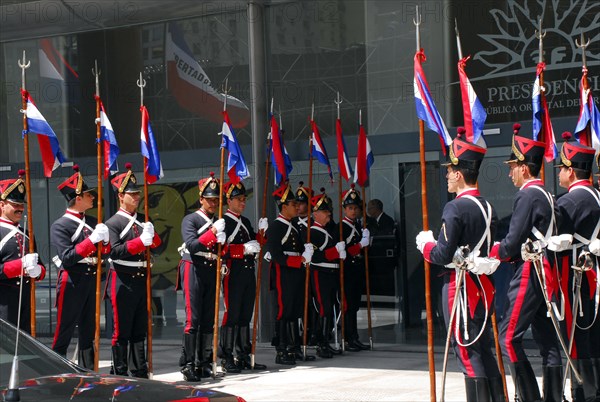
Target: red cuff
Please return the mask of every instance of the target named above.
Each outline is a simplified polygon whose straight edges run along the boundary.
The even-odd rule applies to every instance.
[[[427,261],[431,263],[430,256],[432,249],[436,246],[436,242],[429,242],[425,244],[423,251],[423,256],[425,259]]]
[[[38,281],[42,281],[45,277],[46,273],[46,270],[44,266],[40,264],[37,265],[41,268],[41,272],[39,276],[34,280]]]
[[[362,248],[359,242],[347,248],[347,254],[354,257],[360,254]]]
[[[303,257],[301,256],[288,256],[286,261],[286,265],[293,268],[299,268],[302,266],[303,262]]]
[[[256,239],[262,247],[263,246],[266,244],[267,240],[266,236],[260,234],[260,232],[256,234]]]
[[[203,244],[204,246],[208,248],[212,248],[217,242],[217,240],[216,235],[211,231],[213,230],[208,230],[198,238],[199,243]]]
[[[231,258],[238,259],[243,259],[244,257],[244,245],[242,244],[230,244],[229,247],[229,254]]]
[[[96,252],[96,245],[88,238],[87,238],[75,246],[75,251],[80,257],[84,258],[88,257],[95,252]]]
[[[134,255],[138,254],[145,250],[145,247],[139,237],[135,238],[126,242],[126,247],[129,254]]]
[[[156,232],[154,235],[152,244],[150,246],[151,248],[155,248],[161,245],[162,244],[162,240],[161,239]]]
[[[106,244],[102,243],[101,253],[102,255],[106,255],[110,254],[111,249],[111,245],[110,243]]]
[[[332,247],[330,248],[329,248],[324,251],[326,259],[331,261],[334,260],[339,259],[339,253],[336,247]]]
[[[20,258],[18,259],[12,260],[4,263],[3,274],[8,278],[14,278],[20,276],[22,267],[22,262]]]

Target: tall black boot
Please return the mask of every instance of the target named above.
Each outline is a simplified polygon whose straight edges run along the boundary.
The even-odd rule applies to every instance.
[[[492,402],[507,402],[504,393],[504,387],[502,377],[495,377],[493,378],[488,378],[488,382],[491,399]]]
[[[222,358],[221,365],[224,372],[229,373],[240,373],[241,369],[235,364],[233,354],[234,343],[234,339],[235,331],[236,327],[226,326],[221,328],[221,342]]]
[[[201,378],[208,378],[213,376],[212,366],[213,354],[213,332],[209,333],[197,333],[197,341],[200,346],[198,352],[198,361],[196,367],[197,372]]]
[[[308,346],[317,346],[321,335],[322,331],[320,324],[320,317],[318,311],[311,305],[308,310],[309,310],[309,319],[310,323],[309,332],[309,336],[307,342]]]
[[[466,402],[490,402],[490,391],[488,383],[488,379],[484,377],[465,377],[466,395]]]
[[[594,367],[592,359],[577,359],[573,361],[576,368],[583,380],[583,384],[578,385],[573,375],[571,378],[572,394],[572,398],[574,402],[587,402],[596,400],[597,391],[594,374]]]
[[[357,345],[356,342],[358,335],[355,331],[356,325],[356,315],[352,313],[346,313],[344,318],[345,334],[345,351],[357,352],[363,349]]]
[[[252,344],[250,340],[250,330],[249,326],[245,325],[246,326],[236,327],[238,332],[236,339],[237,340],[236,345],[237,358],[238,366],[242,369],[252,369],[250,357],[252,350]],[[254,362],[254,370],[262,371],[267,369],[266,365]]]
[[[196,371],[195,361],[196,351],[196,334],[183,333],[182,355],[180,359],[181,372],[183,375],[185,381],[192,382],[198,382],[202,380]]]
[[[370,350],[370,345],[365,344],[360,341],[359,336],[357,324],[357,312],[346,314],[352,316],[352,324],[353,344],[361,350]]]
[[[330,332],[329,323],[326,317],[321,317],[319,321],[320,321],[320,328],[322,332],[319,338],[317,346],[317,356],[324,358],[332,358],[333,356],[330,350],[330,346],[328,340],[329,330]]]
[[[112,372],[116,375],[128,376],[127,353],[127,344],[123,345],[123,344],[118,343],[112,347]]]
[[[79,351],[78,356],[78,360],[79,366],[80,366],[87,369],[92,370],[94,369],[94,351],[93,347],[91,348],[84,349]]]
[[[316,356],[307,354],[305,357],[303,353],[301,347],[301,340],[298,319],[293,320],[288,322],[288,335],[289,339],[288,352],[289,354],[293,355],[294,360],[314,361]]]
[[[537,402],[542,400],[540,394],[535,375],[529,361],[520,361],[509,365],[511,372],[520,401],[521,402]]]
[[[148,378],[148,367],[146,357],[145,344],[143,340],[134,343],[130,343],[130,349],[129,360],[130,370],[133,377],[144,378]]]
[[[543,402],[561,402],[563,399],[563,390],[562,386],[563,382],[563,374],[562,365],[548,365],[543,367]]]
[[[600,402],[600,358],[593,358],[592,360],[594,376],[594,380],[593,383],[595,384],[596,392],[596,400]]]
[[[294,365],[296,364],[294,356],[288,353],[288,322],[280,319],[277,323],[279,332],[278,341],[279,341],[276,347],[277,354],[275,360],[276,364],[287,365]]]

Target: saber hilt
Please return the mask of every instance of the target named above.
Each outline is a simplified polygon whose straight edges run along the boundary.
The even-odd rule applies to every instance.
[[[463,270],[467,269],[469,263],[468,259],[470,252],[469,246],[468,245],[466,246],[462,246],[458,247],[452,259],[452,263],[458,268]]]

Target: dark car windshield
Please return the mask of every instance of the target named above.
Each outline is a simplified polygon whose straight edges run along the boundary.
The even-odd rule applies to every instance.
[[[63,359],[45,346],[28,335],[21,332],[19,343],[18,359],[19,363],[19,377],[20,381],[37,377],[67,373],[73,373],[82,372],[76,366]],[[0,386],[5,387],[8,385],[15,347],[16,331],[15,327],[0,319]]]

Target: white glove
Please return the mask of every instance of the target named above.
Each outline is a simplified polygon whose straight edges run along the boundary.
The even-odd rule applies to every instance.
[[[36,264],[37,265],[26,266],[25,269],[26,274],[30,277],[35,279],[35,278],[39,277],[42,271],[40,266]]]
[[[597,256],[600,256],[600,239],[593,239],[588,246],[589,252]]]
[[[343,251],[338,251],[339,255],[339,259],[344,260],[346,259],[347,255],[347,254],[346,250],[341,250]]]
[[[26,269],[33,266],[37,266],[39,258],[38,254],[36,253],[31,253],[24,255],[22,258],[22,265],[24,269]]]
[[[220,231],[216,233],[217,243],[224,244],[226,240],[226,235],[224,231]]]
[[[310,243],[306,243],[304,246],[304,253],[303,251],[302,256],[305,260],[305,263],[309,263],[312,261],[312,257],[314,253],[314,246]]]
[[[223,232],[225,229],[225,222],[223,218],[219,219],[212,224],[212,227],[216,229],[217,232]]]
[[[267,230],[269,225],[268,223],[268,219],[265,217],[261,218],[260,218],[258,222],[258,230],[261,231],[265,231]]]
[[[362,231],[362,237],[359,243],[360,243],[361,247],[362,248],[366,247],[370,245],[370,233],[368,229],[366,228],[365,227]]]
[[[346,245],[344,241],[341,241],[337,243],[336,242],[335,247],[339,254],[340,253],[343,251],[345,251]]]
[[[155,231],[153,224],[150,222],[145,222],[143,225],[143,231],[151,234],[152,237],[154,237]]]
[[[564,251],[571,248],[573,240],[573,236],[569,234],[563,234],[556,236],[551,236],[548,242],[547,248],[551,251],[559,252]]]
[[[144,246],[149,246],[152,244],[154,235],[150,233],[145,230],[144,230],[140,236],[140,240],[141,240]]]
[[[430,231],[421,231],[416,237],[416,241],[417,249],[422,253],[424,248],[427,243],[431,242],[435,242],[435,240],[432,231],[428,230]]]
[[[244,244],[244,254],[247,255],[252,254],[256,254],[260,252],[260,245],[257,240],[252,240]]]
[[[475,257],[473,263],[469,263],[468,270],[473,273],[479,275],[490,275],[494,273],[497,269],[500,264],[500,260],[494,258],[486,257]]]
[[[97,224],[95,228],[91,234],[90,234],[89,238],[92,243],[95,244],[101,241],[106,242],[108,243],[109,239],[109,231],[108,227],[104,224],[100,223],[101,224]]]

